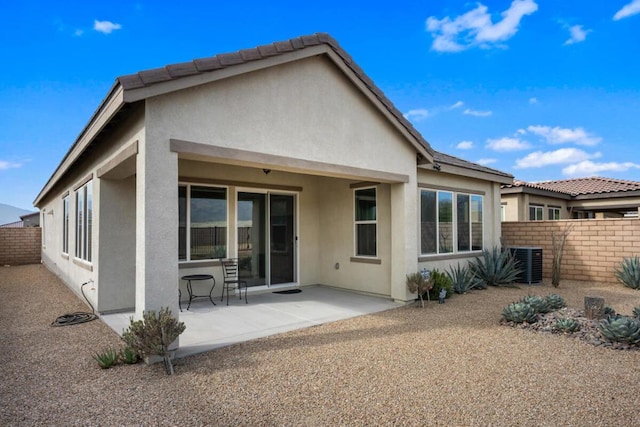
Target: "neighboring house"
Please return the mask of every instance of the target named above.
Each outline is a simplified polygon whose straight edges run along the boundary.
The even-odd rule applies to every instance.
[[[23,228],[24,226],[24,225],[23,221],[15,221],[17,222],[13,222],[0,225],[0,228]]]
[[[24,227],[38,227],[40,224],[40,212],[35,212],[31,213],[20,216],[21,219]]]
[[[640,209],[640,182],[598,177],[589,177],[563,180],[532,183],[516,180],[509,184],[502,186],[501,208],[503,221],[552,220],[563,219],[610,218],[637,217]]]
[[[334,40],[326,34],[317,34],[120,77],[33,203],[46,215],[42,260],[77,292],[81,283],[94,280],[88,296],[100,312],[135,309],[135,313],[167,306],[175,313],[181,275],[213,272],[220,281],[219,257],[239,257],[243,272],[255,290],[321,284],[408,301],[416,297],[407,292],[405,276],[424,268],[443,268],[475,257],[484,248],[500,242],[500,185],[511,183],[513,176],[440,153],[433,149]]]

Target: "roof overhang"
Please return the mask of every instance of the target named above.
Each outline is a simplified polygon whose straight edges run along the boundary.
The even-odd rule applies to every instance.
[[[573,199],[571,195],[565,193],[561,193],[553,191],[535,188],[523,186],[518,186],[516,187],[505,187],[501,188],[501,194],[505,195],[508,194],[527,194],[560,199],[565,200],[571,200]],[[510,182],[506,184],[512,184]]]
[[[501,184],[507,184],[513,182],[513,177],[499,174],[495,174],[487,172],[449,164],[440,161],[435,165],[419,165],[418,167],[421,169],[461,176],[493,182]]]

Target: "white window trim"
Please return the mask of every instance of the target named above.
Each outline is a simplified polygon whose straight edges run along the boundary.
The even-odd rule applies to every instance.
[[[191,220],[191,187],[203,187],[225,189],[226,193],[226,237],[225,235],[226,243],[225,254],[223,258],[231,257],[230,252],[230,186],[201,183],[179,182],[178,187],[186,187],[186,236],[185,251],[186,259],[178,259],[179,265],[184,264],[199,264],[197,263],[207,264],[217,260],[219,258],[214,258],[198,260],[191,260],[191,240],[190,236]],[[177,226],[179,230],[180,225],[178,221]]]
[[[76,245],[75,250],[75,258],[90,264],[92,261],[93,252],[91,246],[93,239],[89,239],[89,228],[87,219],[89,210],[88,196],[91,195],[91,206],[92,218],[93,216],[93,196],[92,179],[75,189],[75,228],[76,232],[75,241]],[[82,207],[78,206],[78,196],[82,194]],[[82,209],[82,222],[79,221],[79,209]],[[91,229],[91,234],[93,234],[93,225]]]
[[[464,191],[446,190],[434,188],[420,187],[418,193],[418,204],[419,208],[418,219],[418,236],[422,236],[421,224],[422,212],[422,207],[421,198],[423,192],[436,192],[436,210],[435,214],[436,222],[436,252],[432,253],[422,253],[422,246],[421,242],[418,243],[419,257],[435,257],[464,255],[482,252],[479,250],[473,250],[473,236],[472,205],[472,198],[476,196],[481,198],[482,216],[482,245],[484,248],[485,222],[485,213],[484,202],[485,198],[483,194],[475,193]],[[453,248],[453,252],[440,252],[440,222],[439,218],[440,196],[442,192],[452,194],[452,212]],[[458,244],[457,195],[464,195],[469,196],[469,234],[470,250],[466,251],[458,251]]]
[[[529,214],[529,221],[540,221],[544,220],[544,205],[530,204],[529,205],[529,210],[528,208]],[[532,218],[531,211],[532,207],[533,208],[537,211],[536,212],[535,218]],[[537,219],[537,214],[538,210],[540,213],[540,219]]]
[[[67,255],[69,254],[69,242],[70,210],[70,197],[67,193],[62,199],[62,254]]]
[[[377,186],[364,187],[354,188],[352,195],[354,228],[353,229],[353,259],[378,259],[378,239],[379,235],[378,224],[378,191]],[[370,220],[360,221],[356,220],[357,209],[356,198],[356,193],[359,191],[368,190],[369,189],[374,189],[375,193],[375,220]],[[366,255],[358,254],[358,225],[364,225],[367,224],[375,224],[375,255]]]

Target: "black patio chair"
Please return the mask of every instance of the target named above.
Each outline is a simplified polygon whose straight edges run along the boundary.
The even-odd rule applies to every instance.
[[[229,303],[229,292],[238,289],[240,299],[242,299],[242,289],[244,286],[245,294],[245,303],[248,304],[247,295],[247,281],[240,278],[239,275],[239,266],[237,258],[232,258],[228,259],[222,259],[221,261],[224,278],[221,301],[224,299],[225,290],[227,294],[227,306]]]

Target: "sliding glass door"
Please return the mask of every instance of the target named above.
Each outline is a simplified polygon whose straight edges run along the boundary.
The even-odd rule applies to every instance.
[[[240,275],[247,280],[249,286],[261,286],[295,282],[295,196],[279,194],[246,192],[238,192],[237,217],[237,240]]]

